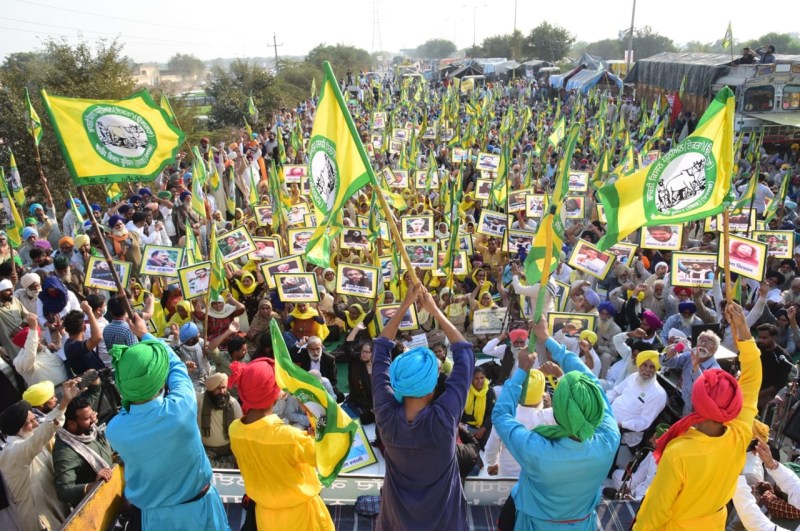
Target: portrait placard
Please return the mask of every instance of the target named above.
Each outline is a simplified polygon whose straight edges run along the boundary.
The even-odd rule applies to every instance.
[[[376,307],[379,318],[378,323],[381,330],[385,327],[388,322],[397,312],[400,308],[402,304],[392,304],[390,305],[380,305]],[[398,330],[403,331],[411,331],[419,329],[416,310],[414,305],[411,305],[406,311],[400,324]]]
[[[729,234],[728,248],[730,265],[730,270],[743,276],[761,282],[763,279],[765,270],[767,255],[767,244],[750,239]],[[724,259],[726,249],[721,244],[718,254],[719,265],[725,264]]]
[[[142,252],[142,259],[139,273],[143,275],[173,277],[177,277],[177,271],[183,262],[185,248],[153,245],[147,244]]]
[[[475,310],[473,313],[473,334],[478,335],[487,334],[496,335],[501,333],[503,329],[504,319],[508,309],[498,307],[493,309]]]
[[[502,237],[507,229],[508,225],[508,219],[506,214],[499,212],[483,209],[481,213],[478,226],[476,231],[481,234],[492,236]]]
[[[207,294],[210,286],[211,270],[211,261],[200,262],[190,266],[181,268],[178,271],[179,282],[184,299],[189,300]]]
[[[117,286],[113,278],[113,274],[107,262],[103,258],[90,256],[86,269],[88,273],[85,277],[84,282],[84,286],[113,292],[117,292]],[[116,270],[122,285],[126,287],[129,283],[132,266],[131,262],[112,260],[113,266]]]
[[[579,240],[568,260],[568,264],[601,280],[606,277],[614,262],[615,256],[610,253],[601,251],[596,247],[590,243],[584,240]]]
[[[313,273],[279,273],[274,275],[277,291],[279,298],[282,302],[301,303],[314,303],[319,302],[320,298],[317,285],[316,275]]]
[[[337,267],[337,275],[336,279],[337,293],[342,294],[365,298],[375,298],[377,294],[377,283],[380,272],[377,267],[368,266],[344,263],[339,263]]]
[[[795,244],[795,232],[790,230],[784,231],[754,231],[753,236],[756,241],[767,244],[767,248],[768,256],[780,259],[791,259],[793,256],[793,252]]]
[[[276,287],[274,276],[280,273],[301,273],[305,272],[303,266],[302,255],[291,255],[286,257],[263,264],[261,266],[262,275],[266,281],[269,289],[275,289]]]
[[[712,289],[713,281],[715,277],[715,270],[717,266],[717,255],[706,253],[673,252],[671,260],[670,277],[670,284],[674,286],[682,286],[696,288]]]
[[[657,226],[647,226],[640,229],[641,233],[640,246],[644,249],[675,250],[679,250],[681,245],[683,233],[683,225],[659,225]]]
[[[564,313],[552,312],[548,314],[547,320],[551,335],[555,334],[566,327],[574,328],[573,334],[578,335],[585,330],[594,331],[596,317],[594,314],[572,313]]]

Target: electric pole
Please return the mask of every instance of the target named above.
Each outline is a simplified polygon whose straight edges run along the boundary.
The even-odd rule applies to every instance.
[[[279,46],[283,46],[283,43],[279,44],[276,41],[276,35],[277,34],[273,33],[273,43],[272,47],[274,48],[275,62],[275,70],[276,76],[279,71],[278,55],[278,51],[277,50]]]

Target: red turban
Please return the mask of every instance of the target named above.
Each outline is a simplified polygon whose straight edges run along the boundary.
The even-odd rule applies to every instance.
[[[11,340],[13,344],[20,348],[24,348],[24,346],[27,340],[30,329],[29,327],[24,327],[21,331],[14,335],[14,336]]]
[[[679,420],[661,437],[657,441],[657,446],[653,453],[656,462],[660,461],[661,456],[670,441],[686,432],[692,426],[704,420],[710,420],[721,423],[732,421],[738,416],[742,408],[743,400],[742,392],[736,379],[728,373],[720,369],[711,369],[704,372],[696,381],[693,386],[692,395],[693,412]]]
[[[687,296],[692,296],[692,291],[690,288],[686,287],[676,287],[672,290],[676,296],[681,296],[679,295],[683,294]]]
[[[242,403],[242,409],[245,414],[251,409],[268,409],[277,401],[281,389],[276,385],[274,366],[274,360],[270,358],[258,358],[250,363],[233,362],[230,367],[231,375],[229,381],[231,386],[237,388],[239,397]]]
[[[511,330],[508,334],[510,339],[512,343],[519,341],[527,341],[528,337],[528,332],[523,329],[517,329]]]

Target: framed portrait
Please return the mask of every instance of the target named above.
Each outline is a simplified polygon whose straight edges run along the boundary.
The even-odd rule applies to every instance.
[[[207,294],[210,286],[211,270],[211,261],[203,261],[187,267],[180,268],[177,272],[182,293],[184,299],[189,300]]]
[[[389,321],[397,312],[400,308],[402,304],[392,304],[390,305],[380,305],[376,307],[378,318],[379,316],[378,323],[381,331]],[[419,329],[418,320],[415,305],[411,305],[406,311],[400,324],[399,329],[401,331],[411,331]]]
[[[389,282],[395,277],[394,256],[384,256],[379,258],[380,264],[381,273],[381,277],[383,282]]]
[[[284,173],[285,183],[302,183],[308,176],[308,165],[284,165]]]
[[[712,216],[705,218],[703,232],[714,232],[719,231],[722,225],[722,221],[721,216]]]
[[[386,124],[386,112],[374,112],[373,115],[372,130],[381,130],[385,128]]]
[[[475,199],[485,200],[489,199],[491,191],[492,181],[489,179],[482,178],[478,178],[476,182],[475,195]]]
[[[252,260],[265,261],[270,261],[281,257],[281,253],[280,240],[275,237],[253,237],[252,239],[256,249],[249,255]]]
[[[511,229],[505,233],[506,243],[505,250],[510,253],[514,254],[518,253],[521,248],[529,248],[532,244],[535,236],[535,232],[529,231]]]
[[[499,167],[501,155],[497,154],[492,154],[485,152],[479,152],[478,159],[476,167],[480,170],[484,170],[492,172],[497,172]]]
[[[433,215],[423,215],[421,216],[401,216],[401,234],[403,239],[432,239],[434,235]]]
[[[405,243],[403,244],[410,258],[412,266],[425,270],[434,269],[434,263],[437,256],[438,247],[437,242],[425,241],[427,242],[409,243]]]
[[[542,217],[544,212],[545,198],[544,194],[529,194],[526,195],[526,213],[529,218],[538,219]]]
[[[565,219],[581,219],[585,218],[585,196],[576,196],[566,196],[565,199],[562,214]]]
[[[414,175],[415,179],[415,183],[414,185],[417,190],[425,190],[428,186],[428,178],[429,170],[417,170]],[[432,172],[431,177],[431,181],[430,188],[433,190],[437,190],[439,187],[439,175],[438,170]]]
[[[368,250],[370,245],[369,241],[366,236],[366,233],[360,228],[344,227],[340,234],[340,247],[349,249]]]
[[[253,207],[255,220],[258,226],[263,227],[272,224],[273,220],[273,214],[271,205],[261,205]]]
[[[267,284],[270,289],[275,289],[276,285],[274,277],[276,274],[301,273],[305,272],[302,261],[302,255],[295,254],[263,264],[260,267]]]
[[[143,275],[173,277],[177,277],[177,271],[183,262],[184,248],[152,245],[147,244],[142,252],[142,259],[139,273]]]
[[[579,240],[573,249],[568,261],[569,265],[593,276],[601,280],[605,278],[611,268],[616,255],[601,251],[596,247],[590,243],[584,240]]]
[[[715,269],[717,265],[717,256],[710,253],[672,252],[670,275],[670,284],[674,286],[681,286],[697,288],[711,289],[715,275]]]
[[[317,226],[317,222],[316,215],[312,213],[309,213],[304,215],[304,226],[309,227],[315,227]]]
[[[790,230],[786,231],[766,231],[761,230],[753,232],[753,236],[756,241],[766,244],[768,256],[780,259],[789,259],[793,258],[793,250],[795,246],[795,232]]]
[[[458,235],[459,250],[466,252],[468,256],[472,256],[474,254],[473,247],[473,243],[472,234],[466,233]]]
[[[753,208],[742,208],[740,213],[735,214],[730,213],[728,218],[729,224],[729,232],[746,233],[755,229],[756,227],[756,210]],[[721,229],[723,225],[722,216],[721,214],[717,216],[717,226]]]
[[[409,136],[408,130],[404,128],[394,128],[392,131],[392,141],[403,143],[407,141]]]
[[[494,180],[497,176],[497,172],[493,171],[484,170],[480,170],[480,177],[486,179]]]
[[[443,142],[447,142],[451,140],[455,135],[455,133],[454,129],[450,128],[446,128],[441,131],[440,140]]]
[[[607,223],[607,219],[604,208],[602,204],[598,202],[596,205],[597,218],[600,222],[605,223]]]
[[[508,214],[526,210],[526,198],[529,193],[530,195],[530,189],[522,190],[514,191],[508,193],[507,204],[507,210]]]
[[[288,246],[289,252],[293,254],[302,254],[306,252],[306,248],[315,231],[315,228],[299,227],[294,228],[290,228],[287,230]]]
[[[394,140],[390,140],[389,145],[389,152],[392,154],[399,154],[403,149],[403,142],[398,141]]]
[[[341,472],[348,473],[361,469],[378,462],[363,426],[359,424],[354,434],[353,441],[347,456],[342,465]]]
[[[301,225],[304,223],[306,214],[310,213],[308,206],[304,203],[298,203],[291,206],[288,213],[288,225]]]
[[[503,322],[507,312],[505,308],[496,307],[491,309],[475,310],[473,314],[473,334],[477,335],[486,334],[496,335],[501,333],[503,329]]]
[[[639,154],[640,160],[640,167],[644,167],[648,166],[654,162],[659,158],[661,154],[659,150],[652,150],[644,154]]]
[[[674,250],[679,250],[681,245],[683,233],[683,225],[658,225],[654,226],[646,226],[641,228],[640,247],[647,249]]]
[[[727,250],[730,262],[730,270],[743,276],[761,282],[763,279],[765,270],[767,255],[767,244],[751,239],[745,238],[730,234],[728,244],[728,250],[721,245],[718,254],[719,265],[724,265],[724,254]]]
[[[457,251],[453,256],[453,268],[452,273],[458,275],[466,274],[467,270],[466,266],[467,262],[467,256],[465,252],[461,251]],[[449,254],[445,251],[438,251],[438,273],[444,276],[444,269],[450,266],[446,262]]]
[[[570,171],[568,178],[568,193],[584,193],[588,191],[589,179],[589,172],[583,171]]]
[[[84,280],[84,286],[99,289],[106,291],[117,292],[117,286],[114,281],[113,274],[107,262],[103,258],[91,256],[86,269],[87,273]],[[122,285],[127,286],[130,280],[132,265],[130,262],[112,260],[113,266],[116,270]]]
[[[388,187],[400,189],[408,187],[408,172],[404,170],[393,171],[389,166],[385,166],[381,171]]]
[[[619,242],[606,250],[606,252],[615,256],[615,263],[627,265],[629,268],[635,255],[638,246],[635,244],[624,242]]]
[[[282,302],[303,303],[314,303],[319,302],[320,298],[315,273],[277,273],[274,277],[279,298]]]
[[[561,312],[565,311],[566,306],[568,301],[568,297],[571,287],[569,284],[556,280],[555,279],[556,287],[555,308]]]
[[[370,134],[370,143],[374,150],[381,150],[383,145],[383,134]]]
[[[458,148],[454,147],[451,152],[452,163],[457,164],[464,162],[468,162],[470,159],[470,153],[468,149]]]
[[[390,230],[388,222],[384,221],[379,221],[379,239],[387,243],[390,239]]]
[[[377,294],[377,283],[380,272],[377,267],[368,266],[344,263],[339,263],[337,267],[337,274],[336,279],[337,293],[359,297],[368,298],[375,298]]]
[[[424,132],[422,132],[422,138],[428,140],[428,139],[432,140],[436,138],[437,134],[437,129],[435,124],[427,126]]]
[[[594,331],[596,316],[593,314],[552,312],[548,314],[547,318],[548,326],[550,330],[550,334],[553,335],[568,326],[572,327],[576,330],[572,333],[576,335],[585,330]]]
[[[495,236],[502,237],[507,229],[508,225],[508,219],[506,214],[499,212],[483,209],[480,216],[476,232],[490,236]]]

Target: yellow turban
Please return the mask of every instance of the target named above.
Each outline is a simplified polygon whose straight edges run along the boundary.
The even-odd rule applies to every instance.
[[[660,370],[661,366],[660,367],[659,354],[656,350],[649,350],[647,351],[642,351],[637,355],[636,360],[637,367],[642,365],[646,361],[651,361],[655,366],[656,370]]]
[[[541,403],[545,388],[545,378],[543,373],[533,368],[529,373],[528,379],[523,387],[520,399],[520,405],[527,406],[534,406]]]
[[[638,301],[641,302],[644,300],[645,296],[644,292],[639,292],[637,296]],[[627,297],[630,298],[634,295],[634,290],[627,290]]]
[[[580,333],[580,340],[587,340],[590,344],[595,345],[597,342],[598,337],[596,333],[590,330],[585,330]]]
[[[43,381],[29,387],[23,394],[22,398],[32,406],[37,407],[43,405],[55,395],[55,385],[50,381]]]

